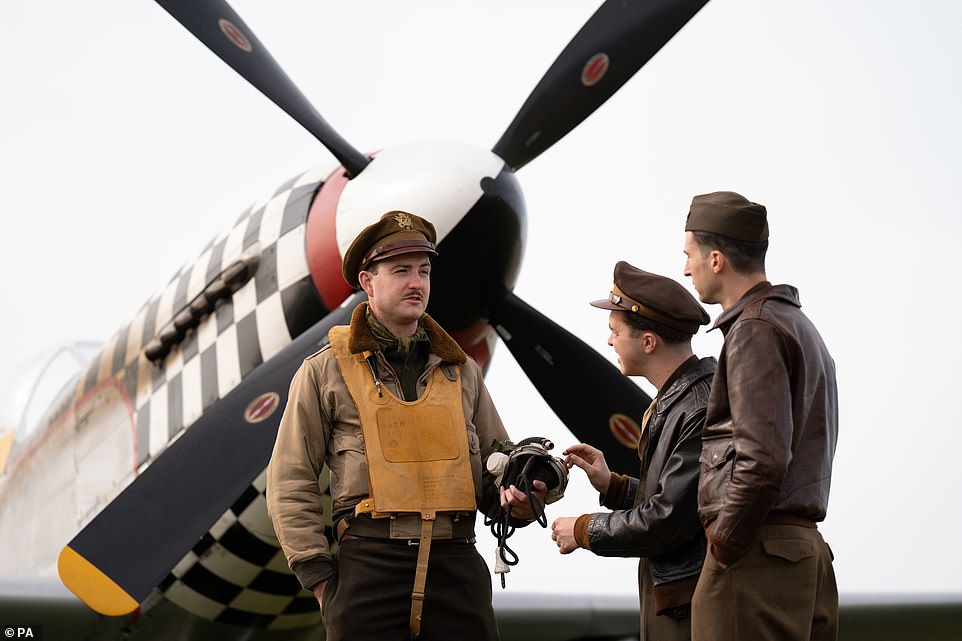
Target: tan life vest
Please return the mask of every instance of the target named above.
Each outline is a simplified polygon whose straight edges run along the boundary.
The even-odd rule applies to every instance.
[[[473,512],[477,509],[466,427],[462,406],[460,372],[455,368],[455,381],[449,380],[439,367],[433,372],[423,395],[415,401],[404,401],[386,389],[378,389],[366,360],[370,352],[351,354],[348,345],[349,327],[341,326],[330,329],[329,339],[342,375],[359,414],[364,441],[373,510],[361,507],[360,511],[371,511],[374,518],[400,513],[419,513],[424,520],[433,520],[437,512]]]
[[[419,513],[422,521],[409,622],[411,638],[416,640],[420,633],[427,572],[434,523],[438,512],[473,512],[477,510],[461,395],[460,372],[455,369],[455,380],[449,380],[438,366],[432,374],[424,394],[414,402],[404,401],[374,382],[373,374],[367,362],[372,352],[352,354],[348,347],[349,327],[341,326],[330,329],[328,336],[342,376],[358,410],[365,446],[370,496],[359,504],[357,511],[370,512],[373,519],[399,513]]]

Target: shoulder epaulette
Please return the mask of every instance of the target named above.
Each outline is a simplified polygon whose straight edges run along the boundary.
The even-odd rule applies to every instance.
[[[318,350],[312,354],[306,357],[305,360],[310,360],[324,352],[330,349],[331,347],[330,343],[327,343]]]

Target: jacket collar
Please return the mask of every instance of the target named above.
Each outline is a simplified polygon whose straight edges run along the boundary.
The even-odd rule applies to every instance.
[[[695,383],[703,378],[712,376],[716,366],[716,359],[712,357],[699,358],[693,355],[678,367],[669,378],[658,395],[657,409],[659,413],[666,411],[672,404],[682,396],[685,391]]]
[[[737,303],[720,315],[710,329],[720,328],[725,334],[749,305],[767,300],[780,300],[796,307],[801,307],[797,288],[790,285],[773,285],[768,281],[763,281],[747,291]]]
[[[442,362],[460,364],[465,362],[467,358],[466,354],[454,340],[429,315],[423,314],[422,319],[424,328],[427,333],[431,347],[431,352],[440,357]],[[364,352],[376,352],[380,350],[380,346],[368,327],[365,316],[369,303],[363,302],[355,308],[350,322],[349,343],[349,349],[351,353],[356,354]]]

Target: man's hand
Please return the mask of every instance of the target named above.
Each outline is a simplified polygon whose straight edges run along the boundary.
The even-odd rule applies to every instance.
[[[529,499],[527,495],[512,484],[509,488],[499,487],[501,508],[506,511],[510,506],[511,510],[511,516],[517,518],[525,520],[532,520],[537,517],[532,511]],[[546,491],[547,493],[547,486],[542,480],[533,480],[534,491],[534,495],[540,505],[544,506]]]
[[[561,517],[554,520],[551,526],[552,533],[551,537],[556,543],[561,554],[569,554],[580,547],[574,535],[574,527],[578,517]]]
[[[563,453],[565,457],[564,461],[570,470],[573,465],[581,468],[586,474],[590,483],[598,492],[603,494],[607,492],[611,479],[611,473],[603,454],[600,450],[584,443],[580,443],[567,448]]]
[[[323,605],[322,601],[324,590],[326,586],[327,581],[322,581],[313,586],[312,590],[318,602],[320,608],[323,612]]]
[[[712,521],[708,526],[706,533],[708,541],[708,551],[723,570],[727,570],[730,565],[736,561],[738,557],[735,557],[731,552],[731,550],[712,542],[712,531],[716,521]],[[723,556],[726,560],[721,560]]]

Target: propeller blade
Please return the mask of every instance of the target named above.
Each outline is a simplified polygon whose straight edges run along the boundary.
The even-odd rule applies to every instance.
[[[509,292],[500,306],[491,316],[490,321],[526,374],[558,417],[578,439],[602,450],[611,470],[636,475],[639,462],[637,448],[641,420],[651,401],[650,397],[606,359],[578,338]]]
[[[209,409],[64,547],[57,564],[63,584],[98,613],[117,616],[134,610],[265,468],[269,460],[292,376],[305,358],[327,342],[327,331],[334,325],[348,324],[354,308],[367,297],[360,291],[248,376],[240,385]],[[275,411],[261,422],[249,415],[256,399],[277,402]]]
[[[567,134],[605,102],[650,59],[706,4],[708,0],[653,0],[626,2],[622,0],[607,0],[584,25],[550,67],[492,150],[513,170],[517,170],[535,158]]]
[[[370,160],[342,138],[319,114],[276,62],[267,50],[225,0],[156,0],[161,6],[213,52],[312,134],[335,156],[351,178],[360,173]]]

